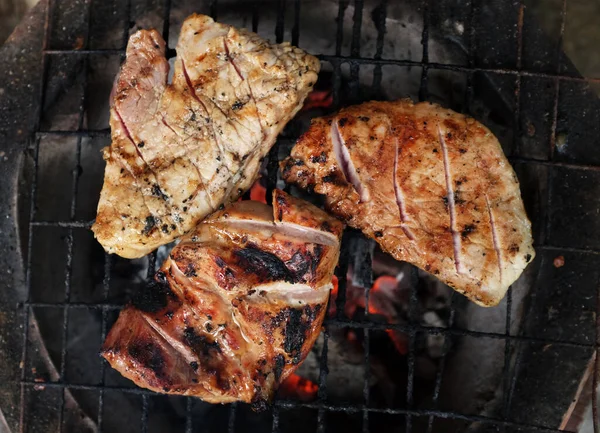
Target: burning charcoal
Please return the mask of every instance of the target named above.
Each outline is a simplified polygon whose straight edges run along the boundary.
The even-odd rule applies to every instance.
[[[318,385],[310,380],[302,377],[297,374],[293,373],[279,386],[278,396],[298,401],[309,402],[315,400],[317,396],[318,389]]]

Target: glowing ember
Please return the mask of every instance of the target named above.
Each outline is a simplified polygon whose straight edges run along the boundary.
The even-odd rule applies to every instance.
[[[316,108],[326,108],[330,107],[333,103],[333,95],[331,90],[313,90],[308,96],[305,101],[302,111],[305,111]]]
[[[250,189],[250,200],[257,201],[264,203],[266,203],[266,188],[262,183],[262,179],[260,178],[255,181],[255,182]],[[238,200],[239,201],[243,200],[241,196]]]
[[[369,293],[369,302],[368,311],[370,315],[375,315],[383,317],[388,324],[394,324],[400,322],[395,304],[398,302],[398,287],[399,283],[397,278],[392,276],[384,275],[376,279]],[[366,305],[365,290],[359,287],[355,287],[349,284],[346,291],[346,301],[344,307],[344,313],[348,318],[352,318],[359,308],[366,311]],[[408,339],[405,333],[391,329],[387,329],[386,333],[400,354],[405,355],[408,351]],[[338,279],[334,277],[334,286],[331,292],[328,313],[331,318],[336,315],[336,301],[338,293]]]
[[[283,397],[292,398],[305,402],[313,401],[317,397],[318,385],[309,380],[297,375],[293,373],[280,385],[279,391],[279,395]]]

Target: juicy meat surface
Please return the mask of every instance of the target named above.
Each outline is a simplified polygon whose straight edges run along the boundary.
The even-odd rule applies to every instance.
[[[414,103],[408,99],[392,102],[370,102],[344,109],[332,116],[315,119],[310,128],[297,142],[289,158],[282,163],[283,176],[286,181],[325,195],[327,208],[351,226],[360,229],[379,243],[383,249],[399,260],[409,262],[434,275],[478,304],[486,306],[496,305],[535,255],[532,244],[531,227],[521,199],[518,181],[495,136],[484,126],[473,119],[431,103]]]
[[[182,235],[222,204],[234,200],[252,185],[257,176],[262,158],[268,153],[280,131],[299,109],[316,81],[320,65],[316,58],[287,43],[272,45],[253,33],[215,22],[208,16],[192,15],[183,24],[178,42],[172,83],[168,84],[169,65],[165,57],[165,42],[155,30],[141,30],[131,36],[127,48],[127,56],[114,86],[110,116],[112,144],[103,150],[106,163],[105,177],[93,231],[105,250],[129,258],[140,257]]]
[[[253,201],[238,202],[214,214],[201,223],[174,248],[154,279],[120,315],[104,342],[102,354],[116,370],[142,387],[165,393],[197,396],[209,402],[222,403],[240,400],[261,406],[270,399],[280,383],[293,372],[306,357],[320,332],[332,283],[333,272],[338,260],[343,224],[314,206],[276,190],[272,207]]]

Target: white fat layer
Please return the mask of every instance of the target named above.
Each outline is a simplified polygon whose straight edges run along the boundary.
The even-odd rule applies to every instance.
[[[338,246],[338,238],[332,233],[287,222],[273,222],[238,219],[228,219],[226,224],[237,230],[254,231],[260,231],[269,236],[276,234],[281,234],[300,241],[305,242],[325,245],[330,246]]]
[[[280,302],[287,304],[293,307],[302,306],[326,302],[330,291],[333,286],[331,282],[316,289],[304,284],[297,284],[279,281],[253,287],[255,291],[248,299],[253,301],[262,302],[271,302],[275,303]]]

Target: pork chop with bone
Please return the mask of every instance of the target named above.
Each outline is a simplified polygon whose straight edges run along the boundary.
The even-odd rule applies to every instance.
[[[287,43],[272,45],[253,33],[215,22],[208,16],[192,15],[183,23],[178,43],[172,83],[168,84],[169,65],[165,57],[165,42],[156,30],[141,30],[131,36],[127,48],[127,56],[114,87],[110,117],[112,144],[104,150],[106,170],[95,223],[91,229],[106,251],[128,258],[140,257],[184,234],[222,204],[236,199],[253,184],[258,174],[261,162],[275,142],[277,135],[301,107],[316,80],[320,65],[316,58]]]
[[[325,195],[327,208],[349,224],[375,239],[383,249],[399,260],[409,262],[430,273],[482,306],[496,305],[535,255],[532,243],[531,227],[522,202],[517,178],[495,136],[483,125],[471,118],[428,102],[415,104],[407,99],[393,102],[370,102],[342,109],[339,113],[314,120],[310,128],[296,143],[289,158],[282,163],[283,178],[287,181]]]

